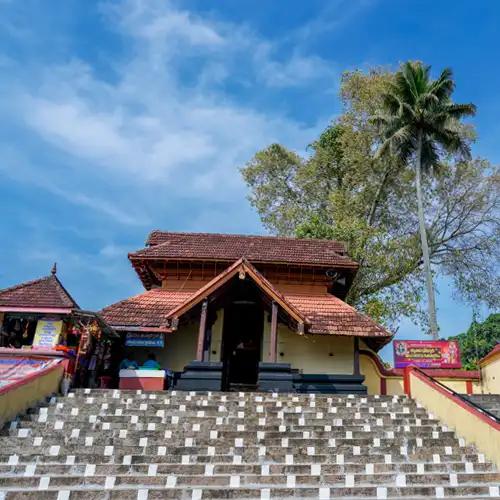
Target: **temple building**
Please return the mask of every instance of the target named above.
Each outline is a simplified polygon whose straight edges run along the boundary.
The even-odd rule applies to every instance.
[[[62,361],[67,385],[77,387],[97,386],[103,378],[110,379],[111,363],[114,352],[119,348],[120,340],[116,332],[107,326],[100,316],[94,312],[82,310],[57,276],[56,263],[49,275],[12,286],[0,290],[0,389],[14,382],[19,382],[30,373],[47,366],[53,361]],[[0,424],[3,418],[4,412],[0,411]]]
[[[101,314],[107,323],[122,334],[125,344],[140,361],[152,350],[161,365],[177,373],[176,386],[180,389],[207,390],[233,390],[238,388],[263,390],[345,392],[366,392],[360,369],[360,350],[377,351],[392,339],[392,334],[344,301],[359,265],[348,257],[344,243],[328,240],[298,239],[282,237],[152,231],[147,240],[145,248],[129,254],[129,259],[147,291],[104,308]]]

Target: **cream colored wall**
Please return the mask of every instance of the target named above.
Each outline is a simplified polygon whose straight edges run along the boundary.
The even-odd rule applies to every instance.
[[[307,374],[353,374],[354,345],[352,337],[348,337],[324,335],[312,335],[302,336],[291,330],[286,325],[278,324],[278,362],[290,363],[294,369],[298,369]],[[265,313],[262,352],[262,359],[269,361],[269,350],[270,324]]]
[[[429,411],[435,415],[449,427],[455,430],[458,435],[475,444],[479,451],[483,453],[500,467],[500,430],[497,424],[487,422],[472,412],[468,410],[440,392],[412,372],[410,376],[411,396]]]
[[[270,349],[269,351],[270,343],[270,315],[266,310],[264,313],[264,322],[262,339],[261,350],[261,361],[270,361]],[[279,350],[278,352],[278,358],[279,356]]]
[[[437,380],[449,388],[456,392],[460,394],[466,394],[467,392],[467,381],[463,379],[464,380],[456,380],[447,378],[435,377]]]
[[[482,381],[473,381],[472,384],[472,393],[475,394],[479,394],[483,393],[483,386],[481,382]]]
[[[198,322],[193,321],[187,324],[181,324],[175,333],[170,333],[165,335],[165,348],[160,348],[134,347],[133,351],[136,361],[141,365],[147,358],[147,354],[150,352],[154,353],[161,366],[176,371],[183,371],[185,366],[196,358],[196,352],[199,327]],[[218,310],[216,321],[212,327],[212,340],[209,352],[209,361],[219,361],[222,336],[223,316],[223,310]],[[216,354],[211,354],[214,349]]]
[[[486,394],[500,394],[500,353],[491,360],[487,360],[483,363],[481,367],[482,387],[482,392]]]
[[[180,325],[179,329],[174,333],[165,334],[165,348],[136,347],[132,348],[136,360],[140,365],[147,359],[147,355],[150,351],[155,355],[162,368],[167,368],[176,371],[182,371],[186,365],[195,359],[196,355],[196,350],[198,330],[198,325],[194,322],[184,325]]]
[[[381,376],[373,360],[369,357],[365,355],[360,355],[360,371],[365,376],[364,385],[367,385],[368,394],[373,395],[381,393]],[[403,377],[385,377],[386,383],[386,395],[400,395],[404,394]],[[367,349],[365,345],[362,349]]]
[[[365,377],[364,384],[367,386],[368,394],[380,394],[381,379],[382,377],[372,358],[366,355],[360,355],[360,371]],[[404,384],[402,376],[385,376],[386,384],[386,395],[404,395]],[[463,394],[467,393],[467,379],[463,378],[461,379],[453,378],[436,377],[437,380],[456,392]],[[481,393],[481,385],[479,381],[472,381],[473,393]]]
[[[18,414],[25,411],[30,407],[52,394],[58,392],[61,380],[63,376],[64,370],[63,364],[61,362],[53,369],[41,375],[35,377],[26,383],[17,386],[0,394],[0,427],[7,421],[12,419]]]
[[[364,384],[367,388],[368,394],[371,395],[380,394],[380,377],[372,360],[366,356],[360,354],[360,369],[361,373],[365,376]]]
[[[224,309],[217,310],[217,318],[212,328],[212,335],[210,348],[209,353],[209,361],[220,361],[221,359],[222,337],[223,329],[224,313]]]
[[[403,378],[395,377],[391,378],[387,378],[386,381],[386,394],[389,395],[403,395],[404,393],[404,385]]]

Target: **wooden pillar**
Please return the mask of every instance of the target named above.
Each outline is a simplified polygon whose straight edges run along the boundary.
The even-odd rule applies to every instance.
[[[359,350],[359,339],[358,337],[354,337],[354,348],[353,369],[353,374],[356,375],[360,375],[360,371]]]
[[[198,338],[197,346],[196,359],[198,361],[204,361],[204,348],[206,331],[207,317],[208,300],[206,298],[202,304],[200,319]]]
[[[278,304],[275,302],[273,302],[272,305],[271,323],[270,342],[270,357],[269,361],[276,364],[277,358],[277,330],[278,308]]]

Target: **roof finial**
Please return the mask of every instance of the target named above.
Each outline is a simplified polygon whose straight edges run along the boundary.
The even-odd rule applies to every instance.
[[[51,274],[54,275],[56,275],[57,271],[57,264],[55,261],[51,270]]]

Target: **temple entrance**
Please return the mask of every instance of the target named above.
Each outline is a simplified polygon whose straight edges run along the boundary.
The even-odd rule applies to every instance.
[[[225,307],[223,331],[222,351],[223,371],[223,390],[247,390],[256,388],[261,349],[261,345],[263,329],[263,310],[261,302],[247,299],[233,301]]]

